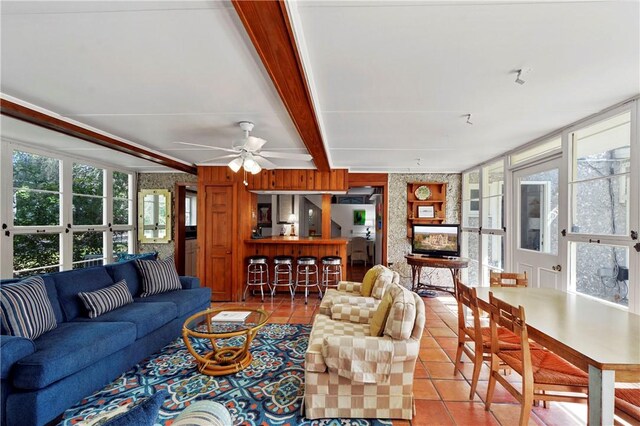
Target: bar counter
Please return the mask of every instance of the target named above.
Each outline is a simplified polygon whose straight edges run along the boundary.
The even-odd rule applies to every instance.
[[[342,267],[343,279],[347,278],[347,239],[340,238],[305,237],[293,236],[274,236],[255,239],[245,239],[246,256],[259,255],[267,256],[268,260],[271,278],[273,275],[273,257],[283,255],[292,256],[294,261],[294,271],[296,258],[303,256],[313,256],[318,258],[318,269],[321,276],[321,258],[325,256],[339,256],[342,260]]]

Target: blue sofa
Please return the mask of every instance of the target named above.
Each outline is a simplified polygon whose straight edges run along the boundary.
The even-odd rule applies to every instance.
[[[134,260],[121,263],[42,275],[58,326],[34,340],[6,335],[3,329],[0,338],[1,408],[3,426],[43,425],[51,421],[85,397],[100,389],[140,361],[159,350],[179,336],[186,318],[209,307],[211,292],[209,288],[200,288],[199,279],[194,277],[180,277],[182,289],[143,298],[137,297],[141,292],[140,277]],[[135,302],[89,320],[77,293],[92,291],[111,285],[125,278]],[[18,281],[5,279],[0,284]]]

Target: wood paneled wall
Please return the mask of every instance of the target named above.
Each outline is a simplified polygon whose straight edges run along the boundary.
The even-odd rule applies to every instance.
[[[248,175],[247,180],[248,184],[247,189],[252,190],[272,190],[276,191],[280,190],[319,191],[347,191],[349,186],[348,178],[349,172],[345,169],[335,169],[328,172],[321,172],[316,170],[296,169],[278,169],[276,170],[264,170],[260,173],[255,175]]]
[[[240,300],[244,284],[245,266],[245,257],[249,255],[249,245],[244,243],[244,240],[250,239],[252,230],[257,226],[257,196],[249,190],[257,190],[284,191],[288,190],[309,191],[347,191],[349,186],[347,169],[332,170],[328,172],[321,172],[314,170],[297,169],[265,170],[256,175],[247,175],[248,186],[243,185],[244,173],[235,173],[225,166],[199,166],[198,171],[198,244],[200,248],[198,252],[198,275],[204,285],[209,285],[212,278],[207,276],[206,267],[205,251],[206,244],[204,231],[208,220],[205,204],[201,198],[206,192],[206,185],[229,185],[233,187],[233,223],[229,231],[233,238],[231,282],[227,283],[231,289],[232,300]],[[326,204],[330,208],[330,196],[326,196],[329,202],[323,202],[323,211]]]

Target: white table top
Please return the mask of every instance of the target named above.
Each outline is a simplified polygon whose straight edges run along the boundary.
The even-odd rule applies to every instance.
[[[589,365],[605,370],[625,371],[629,374],[625,377],[626,381],[640,378],[640,316],[590,299],[580,295],[542,288],[481,288],[476,288],[480,304],[488,304],[490,290],[498,298],[514,306],[522,305],[525,309],[526,322],[532,338],[540,337],[545,346],[584,369]]]

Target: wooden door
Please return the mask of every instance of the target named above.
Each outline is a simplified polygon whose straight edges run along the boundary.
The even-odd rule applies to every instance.
[[[205,187],[205,219],[204,270],[204,284],[212,289],[212,301],[230,301],[232,297],[232,253],[234,236],[232,231],[233,227],[233,185],[214,185]]]

